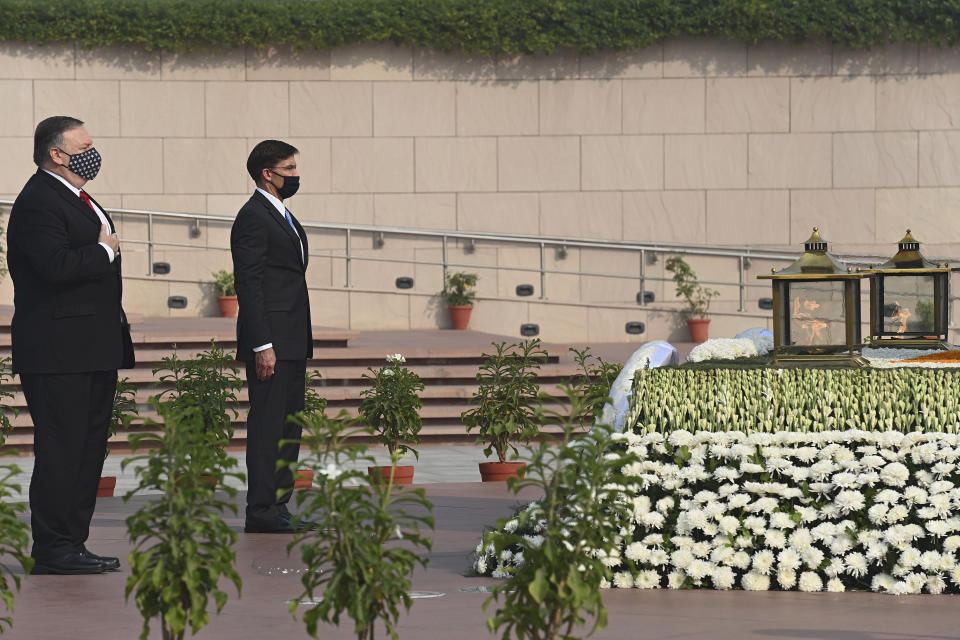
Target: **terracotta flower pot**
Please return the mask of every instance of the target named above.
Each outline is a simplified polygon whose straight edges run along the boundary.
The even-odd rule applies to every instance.
[[[710,320],[709,318],[687,318],[687,323],[691,338],[691,341],[695,343],[702,343],[707,340]]]
[[[479,464],[480,475],[483,482],[490,482],[505,481],[512,477],[519,477],[521,470],[525,467],[525,463],[519,462],[484,462]]]
[[[414,465],[408,465],[406,466],[397,466],[394,473],[393,482],[394,485],[408,485],[412,484],[414,473]],[[379,474],[380,478],[384,480],[389,480],[391,472],[391,466],[372,466],[368,468],[368,474],[375,477]]]
[[[237,295],[232,296],[218,296],[218,303],[221,317],[237,317],[239,306]]]
[[[294,489],[300,489],[309,488],[313,485],[314,470],[310,469],[298,469],[294,484]]]
[[[100,478],[98,486],[97,497],[114,497],[114,494],[117,482],[117,476],[107,476]]]
[[[472,311],[472,305],[450,305],[448,307],[452,324],[452,328],[456,330],[466,330],[469,323],[470,316]]]

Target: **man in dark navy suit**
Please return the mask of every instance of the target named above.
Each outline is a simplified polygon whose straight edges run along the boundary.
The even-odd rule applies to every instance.
[[[299,183],[295,146],[276,140],[266,140],[256,145],[247,159],[247,170],[256,185],[256,191],[238,213],[232,228],[231,245],[239,310],[237,325],[238,359],[246,363],[250,408],[247,423],[247,464],[248,486],[245,531],[249,533],[291,533],[295,530],[287,506],[294,483],[290,469],[276,469],[279,457],[292,463],[298,459],[299,447],[296,443],[279,448],[280,440],[299,440],[302,429],[287,421],[287,416],[303,409],[306,359],[312,356],[312,333],[308,292],[305,275],[308,261],[307,237],[301,225],[284,205],[284,201],[296,193]]]
[[[44,119],[35,130],[33,162],[39,167],[15,200],[9,219],[7,261],[14,288],[14,314],[11,327],[13,369],[19,376],[33,423],[35,463],[29,491],[33,541],[34,574],[90,574],[119,568],[118,558],[95,555],[85,546],[95,505],[119,369],[134,366],[129,330],[121,302],[122,293],[120,247],[115,227],[106,212],[81,188],[99,172],[101,159],[81,121],[64,115]]]

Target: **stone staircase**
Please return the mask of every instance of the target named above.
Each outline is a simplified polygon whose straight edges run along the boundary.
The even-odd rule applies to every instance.
[[[308,362],[308,369],[318,371],[322,377],[315,390],[328,401],[327,414],[333,416],[343,410],[356,417],[361,392],[368,387],[362,376],[368,368],[382,366],[388,353],[403,353],[409,367],[424,379],[421,438],[426,442],[474,441],[474,437],[467,434],[460,414],[471,406],[469,400],[477,388],[476,376],[484,354],[492,351],[492,342],[517,342],[516,338],[472,331],[432,330],[388,331],[348,331],[316,327],[314,355]],[[150,429],[144,420],[157,418],[148,400],[164,390],[153,370],[162,366],[161,359],[176,352],[181,359],[188,359],[209,348],[212,340],[228,351],[235,351],[235,320],[221,318],[134,318],[132,332],[137,358],[137,368],[118,372],[136,385],[138,403],[142,418],[132,430]],[[559,385],[577,373],[578,369],[566,345],[546,345],[549,361],[542,366],[539,378],[541,391],[552,397],[562,396]],[[33,440],[33,425],[17,380],[8,387],[15,394],[8,404],[20,412],[13,418],[14,432],[7,440],[6,449],[31,451]],[[248,400],[244,368],[237,364],[244,387],[239,391],[233,445],[239,447],[245,443]],[[596,346],[593,350],[609,361],[623,362],[638,345],[634,343],[614,343]],[[10,355],[12,307],[0,307],[0,357]],[[120,433],[111,441],[111,450],[120,452],[127,450],[127,433]]]

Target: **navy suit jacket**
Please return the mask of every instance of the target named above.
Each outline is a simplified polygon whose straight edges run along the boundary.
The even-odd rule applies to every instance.
[[[293,217],[296,233],[267,198],[257,191],[236,215],[231,232],[231,249],[239,308],[237,326],[238,360],[249,362],[254,359],[253,348],[272,342],[278,360],[303,360],[312,356],[313,342],[306,274],[309,253],[306,234],[297,220]],[[304,247],[301,257],[300,241]]]
[[[18,373],[70,373],[106,371],[133,366],[129,329],[122,306],[121,255],[110,262],[106,251],[98,242],[102,224],[97,215],[59,180],[39,169],[28,181],[13,205],[7,229],[7,264],[14,287],[14,314],[11,327],[13,370]]]

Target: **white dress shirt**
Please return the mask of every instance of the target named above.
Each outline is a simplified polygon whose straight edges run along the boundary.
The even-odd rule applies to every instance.
[[[256,191],[264,195],[277,211],[284,225],[289,225],[286,218],[286,208],[282,201],[263,189],[258,187]],[[253,348],[254,353],[262,351],[273,347],[272,342]],[[295,228],[292,229],[297,236],[300,244],[301,259],[304,260],[303,249],[303,244],[301,239]]]
[[[108,234],[112,235],[114,231],[111,224],[97,204],[91,200],[90,205],[100,220],[102,224],[107,226]],[[46,169],[42,170],[60,181],[80,199],[81,190],[71,184],[61,176]],[[110,246],[103,242],[98,242],[106,250],[111,264],[115,258],[114,251]],[[83,203],[85,207],[87,203]]]

